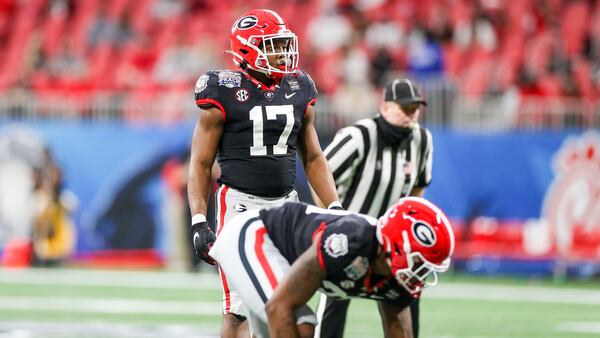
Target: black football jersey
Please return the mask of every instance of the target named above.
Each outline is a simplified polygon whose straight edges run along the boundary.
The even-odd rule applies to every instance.
[[[313,81],[307,74],[301,71],[296,75],[287,75],[272,91],[261,89],[254,80],[240,71],[214,70],[202,75],[196,83],[195,92],[196,104],[201,108],[216,106],[223,112],[225,120],[224,130],[219,144],[217,158],[221,168],[221,176],[218,181],[248,194],[267,197],[281,197],[290,192],[294,187],[296,172],[296,146],[303,119],[309,105],[315,103],[317,92]]]
[[[322,209],[301,203],[290,203],[277,207],[260,211],[260,217],[268,231],[270,238],[282,254],[291,264],[307,249],[312,245],[314,236],[322,232],[318,254],[319,260],[327,275],[321,286],[320,290],[329,296],[340,299],[345,299],[351,297],[367,298],[387,302],[403,308],[409,305],[415,299],[403,287],[398,284],[392,276],[382,276],[372,273],[370,261],[376,258],[377,244],[375,230],[376,219],[368,216],[355,214],[344,211]]]

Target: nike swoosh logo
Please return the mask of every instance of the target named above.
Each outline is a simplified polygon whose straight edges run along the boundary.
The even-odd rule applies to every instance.
[[[288,99],[295,95],[296,93],[295,91],[294,93],[287,95],[289,94],[285,94],[285,98]]]

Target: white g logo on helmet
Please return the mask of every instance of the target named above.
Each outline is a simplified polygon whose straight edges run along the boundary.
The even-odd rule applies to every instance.
[[[412,231],[413,235],[418,242],[422,245],[426,247],[432,247],[436,242],[436,237],[435,232],[430,225],[422,221],[418,221],[412,224]]]

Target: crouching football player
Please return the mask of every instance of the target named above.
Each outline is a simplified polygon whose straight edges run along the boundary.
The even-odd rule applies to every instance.
[[[287,203],[278,208],[249,211],[234,218],[223,229],[209,253],[219,264],[245,305],[252,332],[258,337],[312,337],[317,318],[306,304],[317,290],[337,298],[359,297],[377,300],[385,337],[412,337],[409,303],[420,297],[423,287],[437,283],[437,273],[448,269],[454,248],[454,234],[449,222],[441,210],[426,200],[418,197],[406,197],[395,204],[379,219],[339,210],[327,210],[299,203]]]

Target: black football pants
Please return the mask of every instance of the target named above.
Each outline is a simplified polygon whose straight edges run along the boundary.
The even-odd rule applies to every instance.
[[[342,338],[343,336],[347,312],[350,300],[334,300],[329,297],[328,296],[325,310],[323,314],[323,318],[318,318],[320,325],[320,336],[319,332],[315,332],[315,337],[324,338]],[[419,299],[411,303],[411,311],[413,334],[413,338],[418,338],[419,328]]]

